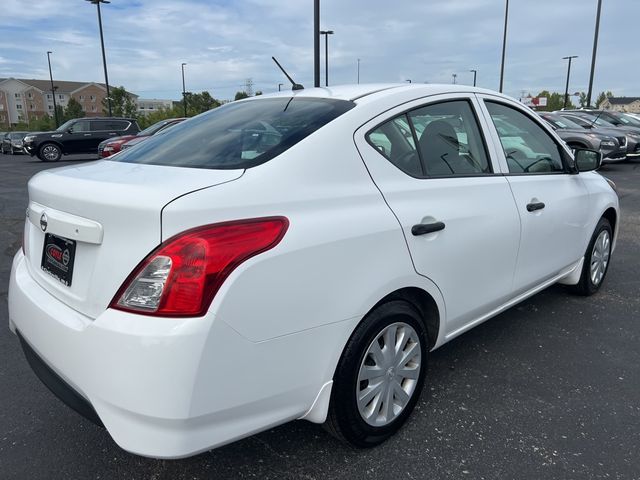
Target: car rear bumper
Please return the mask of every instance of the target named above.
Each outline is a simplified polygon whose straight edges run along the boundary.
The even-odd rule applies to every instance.
[[[331,379],[335,365],[326,359],[322,362],[312,356],[329,350],[326,345],[332,343],[341,348],[335,338],[342,338],[353,325],[343,322],[263,342],[251,342],[211,315],[188,319],[170,319],[136,315],[109,309],[93,320],[68,307],[44,290],[31,276],[25,257],[21,251],[14,258],[9,289],[9,321],[11,330],[19,336],[32,367],[47,386],[73,408],[93,420],[102,423],[119,446],[136,454],[158,458],[179,458],[192,455],[303,416],[308,413],[324,383]],[[285,362],[293,344],[296,356],[310,355],[306,361]]]

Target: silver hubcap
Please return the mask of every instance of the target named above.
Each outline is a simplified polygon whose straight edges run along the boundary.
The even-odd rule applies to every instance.
[[[420,373],[421,363],[421,354],[420,341],[416,332],[410,325],[401,322],[390,325],[380,332],[369,346],[359,370],[356,396],[359,412],[364,421],[370,425],[379,427],[390,424],[404,409],[414,393]]]
[[[598,236],[593,247],[591,258],[590,273],[591,282],[596,286],[600,284],[605,274],[610,256],[610,236],[607,230],[603,230]]]
[[[54,146],[50,145],[43,148],[43,154],[47,160],[54,160],[58,158],[58,149]]]

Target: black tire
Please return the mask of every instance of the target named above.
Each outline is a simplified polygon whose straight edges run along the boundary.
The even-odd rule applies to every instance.
[[[45,143],[40,146],[38,153],[38,157],[41,161],[46,162],[55,162],[59,161],[62,156],[62,152],[59,146],[53,143]]]
[[[428,341],[427,333],[419,311],[411,304],[404,300],[393,300],[379,306],[369,313],[355,330],[346,345],[336,370],[332,389],[330,406],[325,428],[335,437],[358,448],[370,448],[382,443],[398,431],[408,418],[419,398],[424,381],[427,367]],[[363,383],[358,381],[358,376],[368,350],[374,341],[386,328],[395,323],[403,323],[411,327],[418,336],[420,352],[420,370],[411,394],[405,406],[390,423],[383,426],[374,426],[366,422],[359,411],[356,393]]]
[[[609,221],[603,217],[598,223],[595,229],[584,256],[584,262],[580,279],[577,285],[572,286],[571,289],[574,293],[585,296],[590,296],[597,292],[600,288],[605,279],[610,262],[611,248],[613,237],[612,229]],[[597,283],[593,281],[591,271],[596,242],[602,233],[607,231],[608,237],[608,243],[607,247],[608,255],[608,259],[601,278]]]

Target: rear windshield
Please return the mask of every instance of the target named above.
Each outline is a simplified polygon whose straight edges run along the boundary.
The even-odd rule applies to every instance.
[[[176,125],[162,134],[151,137],[146,141],[113,157],[112,161],[170,166],[215,169],[240,169],[249,168],[263,163],[282,153],[315,131],[355,106],[351,101],[297,97],[277,97],[229,103]]]

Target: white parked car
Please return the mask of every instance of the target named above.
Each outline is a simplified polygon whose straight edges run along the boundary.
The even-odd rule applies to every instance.
[[[186,121],[109,160],[44,171],[31,178],[23,249],[14,257],[9,290],[10,327],[19,337],[29,362],[44,383],[72,407],[105,427],[122,448],[145,456],[171,458],[191,455],[294,419],[325,423],[337,436],[359,447],[375,446],[392,435],[407,419],[418,399],[424,381],[428,354],[453,338],[558,281],[584,295],[592,294],[603,284],[619,225],[618,199],[609,181],[594,172],[601,159],[597,152],[577,149],[575,156],[543,121],[520,103],[490,91],[455,85],[356,85],[263,96],[229,104]]]

